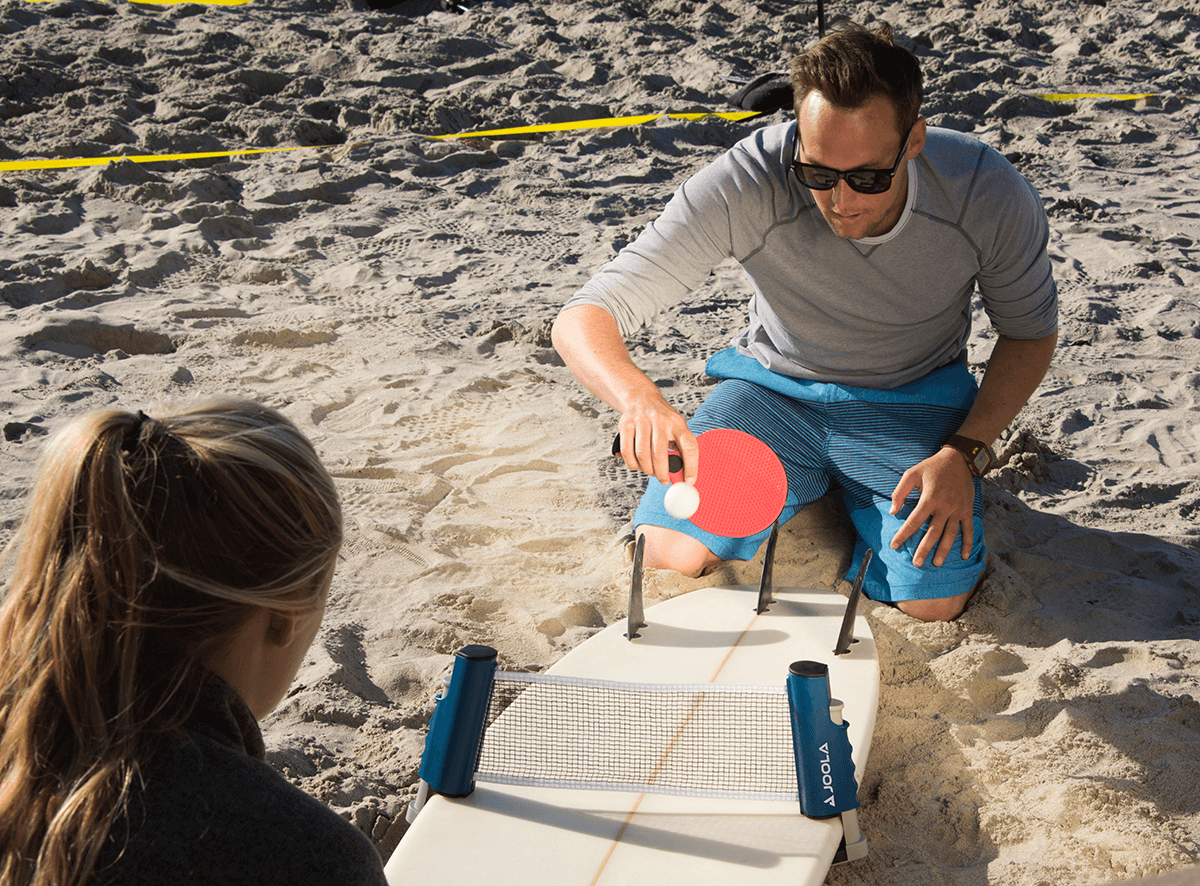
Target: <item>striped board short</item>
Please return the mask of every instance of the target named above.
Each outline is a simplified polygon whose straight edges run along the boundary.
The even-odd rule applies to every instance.
[[[940,450],[945,440],[958,430],[977,394],[976,381],[964,363],[951,364],[909,384],[888,391],[790,378],[767,370],[756,361],[729,348],[714,355],[707,364],[708,375],[722,379],[688,424],[695,435],[714,428],[736,428],[758,437],[777,453],[787,473],[789,487],[780,525],[833,487],[840,489],[858,537],[848,576],[852,580],[867,547],[875,552],[862,587],[870,598],[884,602],[951,597],[973,590],[985,566],[980,481],[975,479],[973,546],[968,559],[961,559],[961,533],[941,567],[933,566],[931,554],[920,569],[911,563],[925,530],[915,531],[898,551],[891,548],[891,539],[919,499],[919,492],[911,492],[899,514],[890,515],[891,496],[904,471]],[[741,539],[717,536],[667,514],[663,502],[665,487],[652,477],[634,517],[635,526],[651,525],[674,529],[695,538],[724,560],[750,560],[771,530]]]

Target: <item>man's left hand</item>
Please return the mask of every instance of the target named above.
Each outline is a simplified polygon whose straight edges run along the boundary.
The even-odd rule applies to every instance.
[[[894,551],[927,522],[929,526],[918,546],[913,559],[914,566],[921,568],[934,547],[933,566],[942,566],[961,530],[962,536],[962,559],[969,559],[974,542],[973,507],[975,489],[972,475],[962,454],[947,447],[906,471],[893,493],[890,513],[894,515],[900,511],[907,496],[914,490],[920,490],[919,501],[890,542]]]

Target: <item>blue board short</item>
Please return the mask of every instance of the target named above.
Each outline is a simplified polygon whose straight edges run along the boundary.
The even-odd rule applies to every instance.
[[[716,353],[708,362],[707,373],[722,380],[688,424],[696,435],[713,428],[734,428],[753,434],[777,452],[787,473],[789,488],[780,524],[836,486],[840,489],[858,537],[848,577],[852,581],[867,546],[875,552],[864,581],[864,591],[874,600],[889,602],[950,597],[973,590],[984,568],[982,497],[979,479],[975,480],[973,547],[967,560],[961,559],[961,533],[941,567],[932,566],[932,556],[921,569],[911,563],[925,530],[914,532],[898,552],[891,549],[891,539],[919,499],[917,491],[910,494],[898,515],[890,515],[891,495],[905,470],[937,452],[949,436],[958,430],[977,394],[976,381],[964,363],[951,364],[901,388],[883,391],[792,378],[772,372],[732,348]],[[771,530],[741,539],[717,536],[667,514],[663,502],[665,487],[652,477],[634,517],[635,525],[653,525],[677,530],[697,539],[722,559],[750,560]]]

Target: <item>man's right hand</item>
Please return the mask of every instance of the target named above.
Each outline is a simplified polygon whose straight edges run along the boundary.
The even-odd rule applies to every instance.
[[[568,367],[587,389],[620,413],[621,454],[629,468],[650,474],[665,484],[669,484],[668,447],[674,447],[684,459],[684,479],[694,482],[698,469],[698,446],[684,419],[666,400],[652,381],[634,365],[613,318],[601,308],[585,304],[566,309],[556,318],[552,331],[554,345]]]
[[[629,468],[654,476],[665,485],[669,485],[668,449],[678,452],[683,460],[684,481],[694,483],[697,475],[699,460],[697,440],[680,414],[659,394],[656,398],[647,398],[652,402],[637,402],[622,415],[618,425],[621,445],[621,454]]]

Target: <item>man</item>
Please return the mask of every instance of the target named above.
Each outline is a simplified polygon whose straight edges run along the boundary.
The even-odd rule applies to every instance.
[[[630,467],[653,475],[634,521],[646,538],[645,565],[695,574],[726,559],[750,559],[767,533],[747,539],[723,539],[667,515],[662,503],[669,445],[682,454],[688,482],[699,472],[695,434],[714,427],[735,427],[763,439],[782,459],[790,481],[784,521],[833,486],[840,487],[858,536],[851,575],[868,546],[875,552],[863,589],[920,620],[951,620],[962,612],[984,569],[980,477],[991,457],[990,446],[1036,390],[1049,365],[1057,338],[1057,296],[1047,254],[1048,222],[1037,193],[1000,154],[963,134],[929,128],[919,114],[923,80],[916,58],[895,43],[888,25],[872,30],[852,25],[836,30],[792,63],[796,120],[756,131],[680,187],[660,218],[568,301],[553,326],[554,344],[580,382],[620,413],[621,453]],[[701,284],[715,265],[730,256],[742,264],[753,290],[747,327],[708,363],[708,374],[722,380],[688,425],[632,361],[622,339]],[[998,338],[979,387],[966,366],[971,298],[977,286]]]

